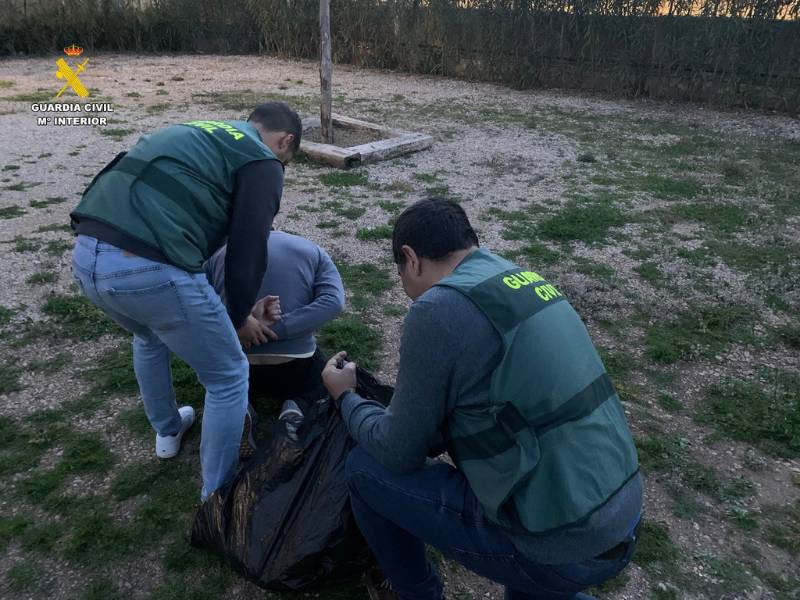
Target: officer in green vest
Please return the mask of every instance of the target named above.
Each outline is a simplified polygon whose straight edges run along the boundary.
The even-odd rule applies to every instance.
[[[642,486],[635,448],[620,401],[582,321],[557,287],[543,276],[478,247],[478,239],[462,208],[453,202],[435,197],[408,207],[397,220],[391,243],[405,293],[414,301],[405,319],[395,393],[387,409],[355,393],[355,365],[339,352],[323,371],[323,379],[357,445],[348,458],[347,475],[355,517],[389,582],[367,580],[377,597],[428,600],[442,599],[442,583],[426,557],[426,543],[475,572],[506,586],[507,599],[587,598],[581,591],[617,575],[629,561],[634,549],[642,505]],[[446,450],[455,465],[425,460]]]
[[[143,136],[128,152],[120,154],[93,179],[71,216],[77,236],[73,259],[73,273],[84,294],[113,320],[133,334],[133,363],[146,414],[156,433],[155,452],[162,459],[177,455],[183,435],[195,420],[192,406],[177,407],[170,369],[171,352],[192,366],[206,391],[200,449],[203,483],[202,500],[227,481],[236,466],[247,402],[248,363],[241,348],[266,342],[271,331],[265,326],[275,321],[280,314],[279,302],[253,304],[267,265],[267,237],[280,206],[284,168],[300,146],[302,127],[298,114],[284,103],[270,102],[258,106],[245,121],[193,120]],[[227,310],[205,276],[202,265],[227,239],[228,249],[225,263]]]

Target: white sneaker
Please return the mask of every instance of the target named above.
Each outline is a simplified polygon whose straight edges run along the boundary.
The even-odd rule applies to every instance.
[[[191,406],[186,405],[179,408],[179,413],[182,420],[182,425],[181,429],[177,434],[170,436],[162,436],[156,433],[156,454],[159,458],[166,459],[174,457],[178,454],[183,436],[193,423],[195,415],[194,410]]]

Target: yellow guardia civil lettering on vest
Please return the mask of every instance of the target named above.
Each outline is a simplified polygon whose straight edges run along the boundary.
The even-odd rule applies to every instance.
[[[562,295],[553,285],[546,282],[544,278],[537,273],[529,271],[519,271],[521,272],[504,277],[502,281],[506,285],[513,290],[517,290],[525,286],[540,282],[545,282],[544,284],[535,287],[534,291],[542,300],[547,301]]]
[[[187,125],[200,128],[208,133],[212,133],[217,129],[221,129],[233,137],[237,141],[245,137],[245,134],[229,124],[221,121],[213,121],[202,120],[198,121],[191,121],[184,124]]]

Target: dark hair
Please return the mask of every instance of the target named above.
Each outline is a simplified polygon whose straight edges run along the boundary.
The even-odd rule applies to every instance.
[[[293,110],[284,102],[270,101],[257,106],[249,116],[247,121],[254,121],[260,123],[263,127],[269,131],[283,131],[294,135],[292,147],[292,152],[297,152],[300,146],[302,133],[302,123],[300,118],[297,113]]]
[[[478,238],[461,206],[450,200],[440,197],[430,197],[414,204],[405,209],[398,218],[395,224],[392,237],[392,249],[395,263],[401,266],[405,265],[405,257],[400,249],[404,245],[410,246],[419,257],[434,260],[441,260],[453,252],[479,245]]]

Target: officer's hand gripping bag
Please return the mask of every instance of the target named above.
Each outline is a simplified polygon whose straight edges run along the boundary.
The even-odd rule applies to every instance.
[[[268,442],[260,444],[254,456],[245,464],[232,482],[216,492],[202,505],[195,518],[191,539],[193,545],[209,548],[224,556],[233,567],[260,586],[274,590],[299,589],[312,584],[331,583],[356,579],[373,560],[352,516],[344,470],[346,457],[354,443],[331,399],[327,397],[312,404],[307,411],[296,442],[289,439],[284,423],[280,421],[272,425]],[[360,395],[387,405],[394,389],[378,383],[367,371],[357,369],[357,390]]]

